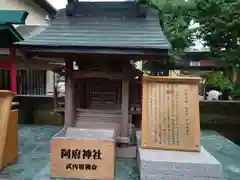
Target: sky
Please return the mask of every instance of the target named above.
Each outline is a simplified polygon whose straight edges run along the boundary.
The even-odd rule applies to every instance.
[[[66,7],[67,1],[68,0],[48,0],[49,3],[53,5],[56,9],[61,9]],[[83,1],[125,1],[123,0],[80,0]]]
[[[50,4],[56,8],[57,9],[61,9],[66,7],[67,1],[68,0],[48,0]]]

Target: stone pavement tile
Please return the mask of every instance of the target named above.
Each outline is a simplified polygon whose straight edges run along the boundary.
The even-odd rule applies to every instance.
[[[46,167],[42,167],[44,168],[33,176],[32,180],[49,180],[50,178],[49,174],[50,176],[50,163],[49,163],[44,166]]]
[[[44,134],[44,132],[40,132],[42,133],[35,134],[27,138],[29,139],[25,141],[24,144],[28,144],[41,143],[47,142],[51,139],[52,135],[50,134]],[[49,136],[51,137],[48,137]]]
[[[9,166],[0,173],[0,180],[29,180],[34,178],[34,180],[49,180],[49,167],[50,160],[48,151],[49,147],[49,142],[53,135],[54,135],[63,128],[60,126],[30,125],[19,125],[19,146],[20,156],[18,162],[14,165]],[[208,151],[218,160],[222,163],[224,171],[225,180],[240,180],[240,155],[239,157],[240,148],[217,133],[213,131],[204,131],[201,135],[201,142],[204,147]],[[134,159],[118,159],[116,163],[116,180],[139,180],[139,175],[136,167],[136,163]],[[38,173],[40,172],[45,168],[44,172],[48,170],[48,179],[36,179]]]
[[[41,143],[43,144],[38,144],[38,146],[31,152],[36,153],[44,153],[49,154],[50,152],[50,143]]]
[[[136,167],[136,163],[134,159],[117,159],[116,164],[115,176],[115,180],[139,180],[139,174]],[[51,180],[50,175],[50,163],[49,163],[40,171],[34,176],[32,180]],[[63,178],[57,178],[53,180],[61,180],[65,178]]]
[[[30,131],[29,129],[27,130],[31,132],[31,135],[27,134],[29,133],[25,134],[28,135],[27,139],[27,141],[25,137],[23,137],[24,143],[25,144],[29,144],[40,143],[49,142],[54,135],[62,129],[62,127],[60,126],[35,126],[31,125],[32,129]]]
[[[235,144],[218,133],[214,131],[208,130],[206,130],[201,132],[201,143],[205,149],[211,153],[218,161],[222,163],[222,165],[224,173],[224,180],[240,180],[240,157],[239,153],[240,151],[240,147]]]
[[[21,127],[20,129],[19,127],[19,133],[18,131],[19,139],[19,143],[23,144],[24,143],[27,141],[28,141],[29,137],[33,136],[33,133],[31,132],[31,128],[25,128]]]
[[[49,154],[45,153],[27,153],[29,154],[24,154],[20,156],[18,162],[17,160],[17,164],[23,165],[23,166],[27,167],[31,167],[32,164],[37,163],[45,163],[49,161],[50,161],[50,157]]]
[[[19,178],[23,171],[24,171],[24,167],[22,166],[11,165],[9,166],[7,167],[9,168],[2,170],[4,171],[0,171],[0,180],[20,180]]]
[[[118,158],[120,159],[117,159],[116,164],[115,176],[115,180],[139,180],[140,178],[139,171],[138,173],[136,161],[135,159]]]
[[[31,153],[32,151],[36,149],[39,145],[36,143],[32,144],[20,144],[19,146],[19,150],[18,150],[20,154],[20,155],[25,154]]]
[[[49,126],[51,125],[47,126],[48,125],[40,126],[39,125],[35,127],[32,132],[39,133],[43,133],[47,135],[46,137],[48,137],[48,135],[52,135],[60,131],[63,127],[61,126]]]
[[[41,171],[44,166],[50,161],[49,154],[43,153],[34,153],[27,155],[22,155],[25,157],[19,160],[21,161],[19,163],[25,167],[23,172],[22,173],[19,178],[23,180],[32,180],[32,179],[35,175],[36,174]]]

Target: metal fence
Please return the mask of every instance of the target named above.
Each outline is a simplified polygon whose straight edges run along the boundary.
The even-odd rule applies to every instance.
[[[17,70],[17,94],[20,95],[46,95],[46,71],[42,70]],[[7,69],[0,69],[0,89],[10,90],[11,89],[10,80],[10,71]]]

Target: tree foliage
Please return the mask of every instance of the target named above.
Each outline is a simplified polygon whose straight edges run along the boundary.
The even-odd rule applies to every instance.
[[[193,44],[193,30],[189,28],[191,22],[193,18],[191,12],[192,14],[192,7],[190,3],[183,1],[182,1],[181,5],[178,1],[178,3],[173,0],[168,0],[161,8],[161,17],[160,17],[164,23],[163,24],[163,31],[165,35],[170,42],[172,46],[172,50],[170,52],[170,60],[175,61],[173,62],[179,61],[181,60],[181,56],[184,54],[184,50]]]
[[[194,0],[196,8],[195,14],[195,22],[199,24],[198,32],[199,38],[203,39],[205,46],[209,47],[211,54],[210,58],[216,61],[218,65],[225,67],[225,76],[217,76],[218,78],[213,80],[217,86],[221,83],[222,85],[232,87],[232,94],[234,98],[240,97],[240,85],[237,81],[237,74],[239,74],[240,56],[240,0]],[[229,83],[223,82],[224,78],[226,81],[226,74],[231,81],[232,85]]]
[[[183,0],[152,0],[149,4],[155,5],[160,11],[160,23],[163,29],[164,34],[171,44],[172,46],[172,50],[170,50],[169,55],[165,62],[165,66],[167,67],[181,60],[181,58],[184,54],[185,49],[192,45],[193,41],[193,37],[194,31],[189,28],[192,18],[193,20],[192,13],[194,7],[192,3],[186,2]],[[145,61],[142,67],[146,70],[151,70],[152,74],[156,75],[160,74],[164,70],[159,68],[159,64],[163,62],[161,62]],[[169,69],[166,68],[165,71]]]
[[[203,39],[206,47],[207,45],[210,49],[213,59],[217,60],[218,63],[222,65],[234,67],[238,67],[240,63],[240,0],[194,0],[196,8],[195,15],[195,21],[200,24],[198,29],[199,33],[199,37]]]
[[[165,64],[166,70],[168,66],[174,64],[182,59],[185,49],[191,46],[193,42],[196,31],[198,34],[197,38],[204,40],[204,46],[209,48],[211,53],[211,59],[216,60],[217,64],[224,66],[227,71],[239,71],[240,63],[240,0],[188,0],[187,2],[184,0],[152,0],[151,3],[158,7],[161,13],[160,16],[160,21],[165,35],[172,45],[172,49],[169,53],[170,56],[166,59]],[[148,61],[143,64],[143,68],[151,71],[155,75],[159,75],[161,71],[159,64],[159,62],[154,62]],[[192,21],[200,26],[195,29],[189,29],[190,25]]]
[[[224,91],[222,90],[228,89],[232,89],[233,87],[233,85],[231,81],[225,76],[224,76],[223,72],[219,71],[217,71],[213,72],[203,73],[201,76],[205,81],[206,84],[219,88],[219,90]]]

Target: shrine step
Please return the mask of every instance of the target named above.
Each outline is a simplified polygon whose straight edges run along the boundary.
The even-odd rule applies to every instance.
[[[120,129],[122,118],[122,116],[121,111],[117,110],[107,109],[104,110],[100,109],[78,109],[76,113],[76,127],[80,128],[99,129],[114,129],[116,133],[117,139],[122,140],[118,137],[120,137]],[[128,125],[128,132],[130,136],[132,133],[132,117],[130,114],[128,120],[129,120]]]
[[[97,121],[95,122],[87,121],[77,120],[76,123],[76,127],[80,128],[97,129],[115,129],[116,135],[120,137],[120,123],[112,122],[108,122],[100,121],[102,122]],[[129,134],[132,134],[132,125],[130,122],[128,125],[128,130]]]
[[[82,110],[84,109],[79,110],[79,108],[76,113],[76,120],[87,121],[93,121],[114,122],[120,122],[122,119],[122,114],[117,111],[111,110],[94,110],[90,109]],[[131,124],[132,120],[131,115],[129,115],[129,121]]]
[[[121,110],[117,109],[82,109],[78,108],[77,111],[78,112],[80,112],[85,113],[83,112],[88,113],[96,113],[111,114],[121,114]]]
[[[122,121],[122,117],[110,117],[108,118],[104,117],[100,117],[84,116],[76,116],[76,120],[82,121],[86,121],[97,122],[95,121],[100,122],[116,122],[120,123]],[[130,117],[128,121],[130,123],[132,122]]]
[[[111,119],[114,121],[120,120],[122,119],[122,115],[113,115],[103,114],[99,114],[95,113],[97,114],[83,113],[78,113],[77,112],[76,117],[80,117],[93,118],[91,119],[97,118],[102,119],[100,118]]]

